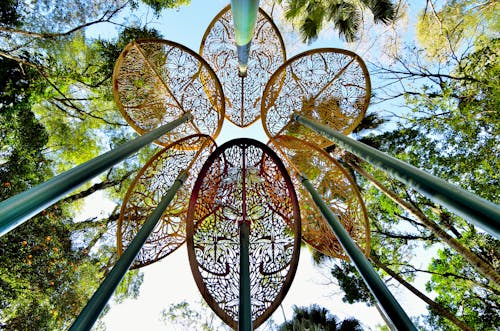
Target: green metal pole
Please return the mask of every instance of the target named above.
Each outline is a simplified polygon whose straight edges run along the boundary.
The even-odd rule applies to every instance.
[[[242,220],[239,224],[240,246],[240,277],[239,292],[238,331],[252,331],[253,327],[252,321],[251,302],[250,262],[249,258],[250,232],[250,222],[247,217],[246,172],[246,150],[243,151],[242,158],[242,169],[241,173],[242,183],[241,197],[242,205]]]
[[[248,222],[244,221],[239,225],[240,237],[240,278],[239,301],[238,331],[252,331],[253,327],[252,323],[251,302],[250,284],[249,251],[249,238],[250,226]]]
[[[231,9],[233,17],[233,21],[235,34],[235,38],[237,49],[239,65],[239,75],[245,78],[247,70],[250,47],[254,32],[259,3],[259,0],[231,0]]]
[[[79,331],[90,330],[102,311],[111,296],[134,260],[150,234],[153,230],[164,211],[174,197],[177,192],[187,178],[187,172],[181,172],[174,183],[163,197],[159,204],[145,222],[144,224],[111,271],[88,302],[78,317],[69,329],[71,331]]]
[[[328,222],[345,251],[363,278],[371,292],[377,300],[388,317],[398,330],[416,331],[415,327],[405,312],[385,285],[368,260],[362,253],[339,221],[335,214],[330,210],[319,194],[307,178],[302,177],[302,183],[312,196],[313,200],[320,210],[323,216]]]
[[[192,118],[191,113],[186,113],[180,118],[158,128],[129,142],[122,145],[117,148],[95,158],[55,177],[31,189],[10,198],[0,203],[0,236],[2,236],[39,212],[53,204],[70,192],[90,179],[123,160],[144,146],[157,139],[167,132],[186,122]]]
[[[488,201],[468,192],[437,177],[431,175],[417,168],[390,156],[360,142],[346,136],[334,130],[329,127],[297,114],[293,114],[293,119],[330,139],[346,150],[360,157],[408,185],[412,187],[424,195],[448,208],[456,213],[460,216],[487,231],[497,238],[500,238],[500,207]]]

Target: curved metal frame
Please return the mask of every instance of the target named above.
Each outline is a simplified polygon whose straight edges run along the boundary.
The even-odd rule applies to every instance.
[[[225,115],[225,108],[224,95],[221,83],[210,65],[199,55],[190,49],[178,43],[166,40],[156,39],[140,39],[130,43],[124,48],[116,62],[113,73],[113,96],[118,107],[123,116],[131,127],[141,135],[148,131],[139,126],[129,115],[120,99],[118,83],[118,78],[125,58],[131,49],[135,47],[140,50],[140,45],[148,43],[157,43],[160,45],[165,45],[176,48],[192,57],[198,61],[198,70],[205,94],[213,108],[218,114],[217,126],[213,132],[201,132],[195,123],[196,117],[192,118],[189,123],[193,126],[194,131],[186,134],[209,134],[215,139],[220,132]],[[153,67],[151,69],[159,80],[163,82],[166,88],[173,99],[178,104],[176,108],[184,113],[191,112],[194,116],[197,109],[183,109],[176,98],[159,76]],[[207,78],[202,75],[202,68],[206,69],[213,83],[212,90],[207,93],[206,82]],[[168,146],[173,140],[171,139],[164,143],[159,139],[154,142],[162,146]],[[186,133],[186,127],[183,132]],[[179,131],[183,130],[182,126]]]
[[[289,264],[289,269],[280,290],[268,308],[252,322],[255,329],[264,322],[274,311],[279,305],[285,296],[290,286],[295,274],[299,258],[301,231],[299,206],[292,182],[284,165],[275,153],[267,146],[257,141],[250,139],[243,138],[230,141],[221,146],[208,158],[199,175],[192,193],[186,225],[188,254],[191,268],[196,283],[201,293],[205,300],[218,316],[226,323],[236,329],[237,324],[218,304],[216,300],[208,291],[199,270],[199,264],[197,261],[194,250],[194,241],[193,236],[195,232],[196,224],[194,224],[194,220],[197,202],[199,198],[200,189],[204,179],[216,160],[229,148],[239,145],[250,145],[255,146],[262,150],[264,155],[269,156],[271,160],[281,174],[292,202],[291,210],[293,219],[293,228],[291,229],[295,236],[293,248],[294,251]],[[274,192],[272,187],[265,188],[270,192]],[[237,229],[235,225],[235,236],[237,236]],[[217,188],[212,188],[212,193],[217,190]],[[213,199],[216,195],[212,194],[211,198]]]
[[[259,20],[257,16],[257,24],[255,32],[256,36],[258,34],[258,30],[262,28],[264,24],[258,25],[264,17],[265,22],[270,24],[271,28],[277,37],[283,56],[283,62],[286,62],[286,50],[284,42],[280,33],[277,27],[270,16],[263,10],[259,7],[258,15],[262,16]],[[207,54],[204,54],[205,45],[208,37],[217,22],[226,14],[231,11],[231,5],[228,5],[219,12],[211,22],[204,33],[200,46],[199,52],[202,57]],[[226,106],[226,110],[225,117],[232,123],[239,127],[247,127],[259,120],[260,116],[259,106],[255,107],[258,115],[253,119],[245,124],[243,114],[244,110],[242,105],[237,102],[231,104],[241,107],[239,117],[242,123],[238,123],[231,118],[230,106]],[[253,79],[253,75],[251,74],[241,79],[243,85],[243,81],[248,85]],[[237,65],[234,69],[234,78],[238,78],[238,68]],[[259,90],[263,91],[267,80],[261,80],[262,88]],[[252,61],[249,64],[249,71],[252,72]],[[237,54],[236,49],[234,51],[235,59],[237,62]],[[225,98],[228,99],[229,93],[225,93]],[[244,102],[244,94],[241,97],[241,102]],[[251,48],[250,55],[256,51]],[[207,62],[211,63],[211,61],[207,58]],[[272,73],[271,71],[268,76],[271,77]],[[251,43],[255,45],[255,40]],[[212,67],[215,72],[216,68]],[[227,31],[228,35],[231,32]]]
[[[301,181],[304,174],[294,162],[290,160],[286,152],[282,149],[287,148],[279,140],[285,140],[302,147],[306,151],[315,151],[320,154],[323,158],[334,165],[348,181],[357,200],[361,209],[362,219],[352,222],[355,224],[361,221],[360,227],[364,228],[363,234],[364,236],[364,245],[357,244],[363,252],[365,256],[369,257],[370,253],[370,228],[367,210],[355,181],[345,168],[327,152],[318,146],[309,142],[290,136],[278,136],[269,141],[277,147],[277,153],[283,156],[286,161],[293,170],[294,185],[296,185],[296,190],[301,195],[299,205],[306,204],[311,208],[315,205],[307,192],[305,192]],[[332,257],[350,260],[343,250],[339,251],[334,251],[323,249],[311,241],[308,237],[309,231],[313,231],[308,227],[307,218],[304,214],[303,208],[301,208],[302,238],[307,244],[324,254]],[[326,240],[335,241],[341,249],[341,246],[326,220],[322,217],[319,209],[314,209],[314,213],[317,215],[316,220],[321,220],[323,227],[329,233],[322,233]],[[347,230],[352,238],[354,229]],[[341,223],[345,227],[344,219],[340,218]],[[357,242],[361,238],[353,238]],[[330,246],[323,242],[324,246]],[[326,202],[328,199],[323,198]]]
[[[172,183],[180,173],[185,172],[188,174],[187,178],[183,186],[174,197],[174,199],[179,199],[179,192],[185,192],[185,204],[188,205],[189,193],[193,187],[195,178],[189,171],[198,163],[200,169],[204,162],[199,159],[200,155],[210,142],[213,151],[217,146],[211,137],[206,135],[192,135],[174,142],[167,146],[150,158],[146,164],[140,170],[130,185],[123,200],[117,225],[117,247],[118,255],[121,256],[124,250],[123,235],[123,228],[126,216],[130,212],[128,205],[132,195],[136,194],[136,187],[143,179],[143,175],[149,170],[153,163],[158,161],[162,162],[161,158],[170,150],[176,150],[176,155],[183,150],[192,150],[188,148],[174,148],[177,146],[187,143],[191,140],[196,138],[204,140],[200,148],[195,154],[191,160],[186,160],[188,164],[184,165],[186,168],[177,168],[178,172],[172,175]],[[185,241],[185,230],[184,233],[177,233],[177,235],[183,235],[182,241],[178,241],[177,245],[173,245],[173,249],[168,249],[166,253],[163,247],[153,258],[138,261],[138,259],[144,251],[147,244],[160,245],[163,243],[152,242],[153,238],[149,237],[130,268],[133,269],[140,268],[158,261],[169,255],[179,248]],[[162,227],[166,218],[169,219],[168,208],[162,215],[160,220],[154,230]],[[153,192],[144,192],[144,195],[150,195],[150,200],[159,202],[162,197],[157,195],[157,191]],[[180,223],[185,221],[187,213],[187,206],[183,210],[174,216],[184,218]],[[136,222],[135,226],[138,231],[142,224],[139,219],[134,219],[127,222]],[[144,221],[150,214],[143,215],[142,221]],[[149,206],[152,213],[155,206]],[[166,185],[165,190],[169,189],[170,185]],[[167,242],[167,246],[172,246],[170,242]],[[185,229],[185,224],[179,226]],[[182,217],[181,213],[185,213],[184,217]],[[160,172],[159,176],[163,175]],[[168,236],[173,235],[169,233]]]
[[[365,64],[361,57],[355,53],[350,51],[336,48],[320,48],[307,51],[297,55],[289,59],[281,66],[280,66],[270,78],[263,93],[261,105],[261,117],[264,129],[270,140],[275,136],[282,135],[291,135],[285,131],[295,124],[291,117],[295,113],[300,114],[303,109],[291,109],[288,114],[279,114],[281,119],[287,118],[287,122],[279,130],[276,134],[272,134],[268,124],[269,111],[276,101],[282,92],[285,82],[287,69],[290,67],[294,76],[292,64],[295,62],[310,56],[323,53],[344,55],[352,60],[339,71],[335,75],[330,82],[323,86],[319,94],[314,97],[316,98],[335,81],[344,74],[344,73],[352,63],[356,63],[359,67],[363,76],[365,85],[362,88],[365,92],[362,99],[363,103],[358,109],[360,111],[351,123],[346,127],[341,128],[342,133],[347,134],[351,132],[360,123],[366,112],[371,95],[371,84],[369,74]],[[303,126],[301,127],[308,131],[303,135],[310,136],[316,140],[312,142],[324,147],[332,144],[322,136]],[[279,80],[278,87],[274,90],[272,90],[274,82]],[[334,126],[335,120],[333,117],[327,125]],[[300,100],[300,107],[304,107],[304,101]],[[316,110],[315,106],[311,108],[307,110]],[[293,79],[298,82],[300,77]]]

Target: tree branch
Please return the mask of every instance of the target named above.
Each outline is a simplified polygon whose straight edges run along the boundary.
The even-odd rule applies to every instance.
[[[404,286],[410,291],[423,301],[428,304],[430,308],[440,315],[444,317],[449,320],[463,330],[471,331],[475,330],[464,322],[460,320],[455,316],[446,308],[431,299],[421,292],[416,288],[391,269],[386,265],[379,260],[375,254],[371,254],[370,258],[374,263],[378,267],[385,271],[389,275],[395,279]]]
[[[96,20],[82,24],[64,32],[58,33],[54,33],[38,32],[28,31],[20,29],[14,29],[2,26],[0,26],[0,32],[6,32],[11,34],[15,34],[33,38],[52,39],[60,37],[68,36],[77,31],[96,24],[103,23],[110,23],[115,24],[111,20],[116,14],[128,5],[128,2],[126,2],[121,6],[117,7],[116,9],[111,11],[109,10],[105,11],[101,17]]]
[[[114,180],[110,180],[108,179],[101,182],[93,185],[89,188],[73,195],[67,197],[59,201],[62,203],[70,203],[75,201],[86,197],[98,191],[103,190],[107,188],[119,185],[127,179],[135,171],[128,171],[125,175],[118,179]]]

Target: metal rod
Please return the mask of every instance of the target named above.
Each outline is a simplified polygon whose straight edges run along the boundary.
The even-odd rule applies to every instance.
[[[70,328],[69,331],[79,331],[90,330],[115,290],[126,273],[150,234],[152,232],[163,213],[179,189],[187,178],[187,174],[184,170],[177,178],[153,212],[146,221],[111,271],[96,291]]]
[[[59,175],[31,189],[21,193],[6,200],[0,202],[0,237],[35,215],[39,212],[55,203],[67,194],[89,180],[128,157],[146,145],[182,124],[192,119],[191,113],[186,113],[181,117],[110,151]]]
[[[250,226],[248,222],[244,221],[239,225],[240,237],[240,285],[238,326],[238,331],[251,331],[253,327],[252,323],[251,302],[250,284],[249,251],[249,230]]]
[[[453,211],[464,219],[473,223],[491,234],[497,238],[500,238],[500,207],[494,203],[490,202],[447,182],[373,148],[340,133],[327,126],[300,115],[294,114],[293,119],[330,139],[344,149],[360,157],[423,194],[430,199],[439,203]]]
[[[248,60],[251,42],[254,34],[259,3],[259,0],[231,0],[231,8],[233,20],[238,57],[239,67],[239,76],[245,77],[247,72]]]
[[[241,173],[242,179],[242,220],[239,224],[240,244],[240,267],[239,302],[238,331],[252,331],[253,326],[252,322],[250,280],[250,270],[249,251],[250,221],[247,216],[247,208],[246,203],[247,199],[246,194],[246,148],[244,148],[242,156],[242,169]]]
[[[307,178],[302,177],[302,184],[307,189],[324,218],[326,219],[346,253],[348,255],[373,295],[380,304],[386,314],[398,330],[406,330],[411,331],[416,329],[412,322],[376,272],[371,264],[356,245],[348,233],[341,224],[336,216],[324,202],[319,194]]]

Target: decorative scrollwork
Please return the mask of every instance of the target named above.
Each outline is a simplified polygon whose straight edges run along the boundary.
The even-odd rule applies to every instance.
[[[211,136],[215,139],[221,129],[225,110],[223,92],[218,79],[208,64],[197,54],[182,45],[170,41],[153,39],[134,41],[127,45],[120,55],[116,63],[113,75],[113,89],[115,100],[123,116],[134,129],[141,134],[177,119],[187,112],[191,112],[194,118],[161,137],[156,143],[165,146],[184,137],[194,134],[206,134]]]
[[[300,173],[308,178],[332,210],[338,217],[344,227],[366,256],[369,256],[370,248],[370,235],[368,218],[365,206],[355,182],[345,169],[325,151],[315,145],[290,136],[278,136],[269,143],[283,158],[286,165],[291,172],[300,203],[302,230],[302,237],[304,241],[317,250],[329,256],[348,260],[348,258],[327,222],[323,217],[308,193],[300,182]]]
[[[117,243],[119,255],[128,246],[146,220],[157,206],[163,196],[172,185],[179,174],[185,170],[189,171],[189,176],[163,214],[160,220],[139,253],[131,268],[138,268],[155,262],[167,256],[184,243],[186,237],[185,228],[185,221],[189,198],[197,175],[208,156],[216,147],[215,142],[207,135],[194,135],[182,139],[166,147],[152,157],[140,171],[132,183],[124,199],[121,209],[117,231]],[[200,146],[199,150],[193,150],[193,146]]]
[[[213,20],[205,32],[200,49],[200,53],[212,67],[221,81],[226,99],[226,118],[237,126],[245,127],[250,125],[260,118],[260,103],[265,85],[271,75],[287,59],[284,45],[281,35],[272,20],[263,10],[259,9],[256,24],[255,31],[250,50],[248,66],[248,74],[245,78],[239,77],[237,51],[234,39],[234,31],[232,13],[228,5]]]
[[[340,49],[326,48],[308,51],[291,58],[273,74],[265,88],[262,100],[262,119],[265,131],[270,138],[279,135],[290,135],[316,144],[324,148],[332,143],[327,139],[290,118],[292,114],[297,113],[317,121],[347,135],[360,123],[367,109],[370,97],[370,82],[368,72],[362,59],[355,53]]]
[[[188,251],[192,271],[201,293],[209,305],[225,323],[236,329],[238,317],[239,289],[239,224],[247,221],[250,225],[250,272],[252,300],[252,319],[255,328],[265,321],[281,302],[288,290],[296,270],[300,246],[300,222],[298,205],[292,183],[282,163],[271,149],[259,142],[248,139],[238,139],[228,142],[219,148],[208,158],[196,182],[191,198],[186,226]]]

